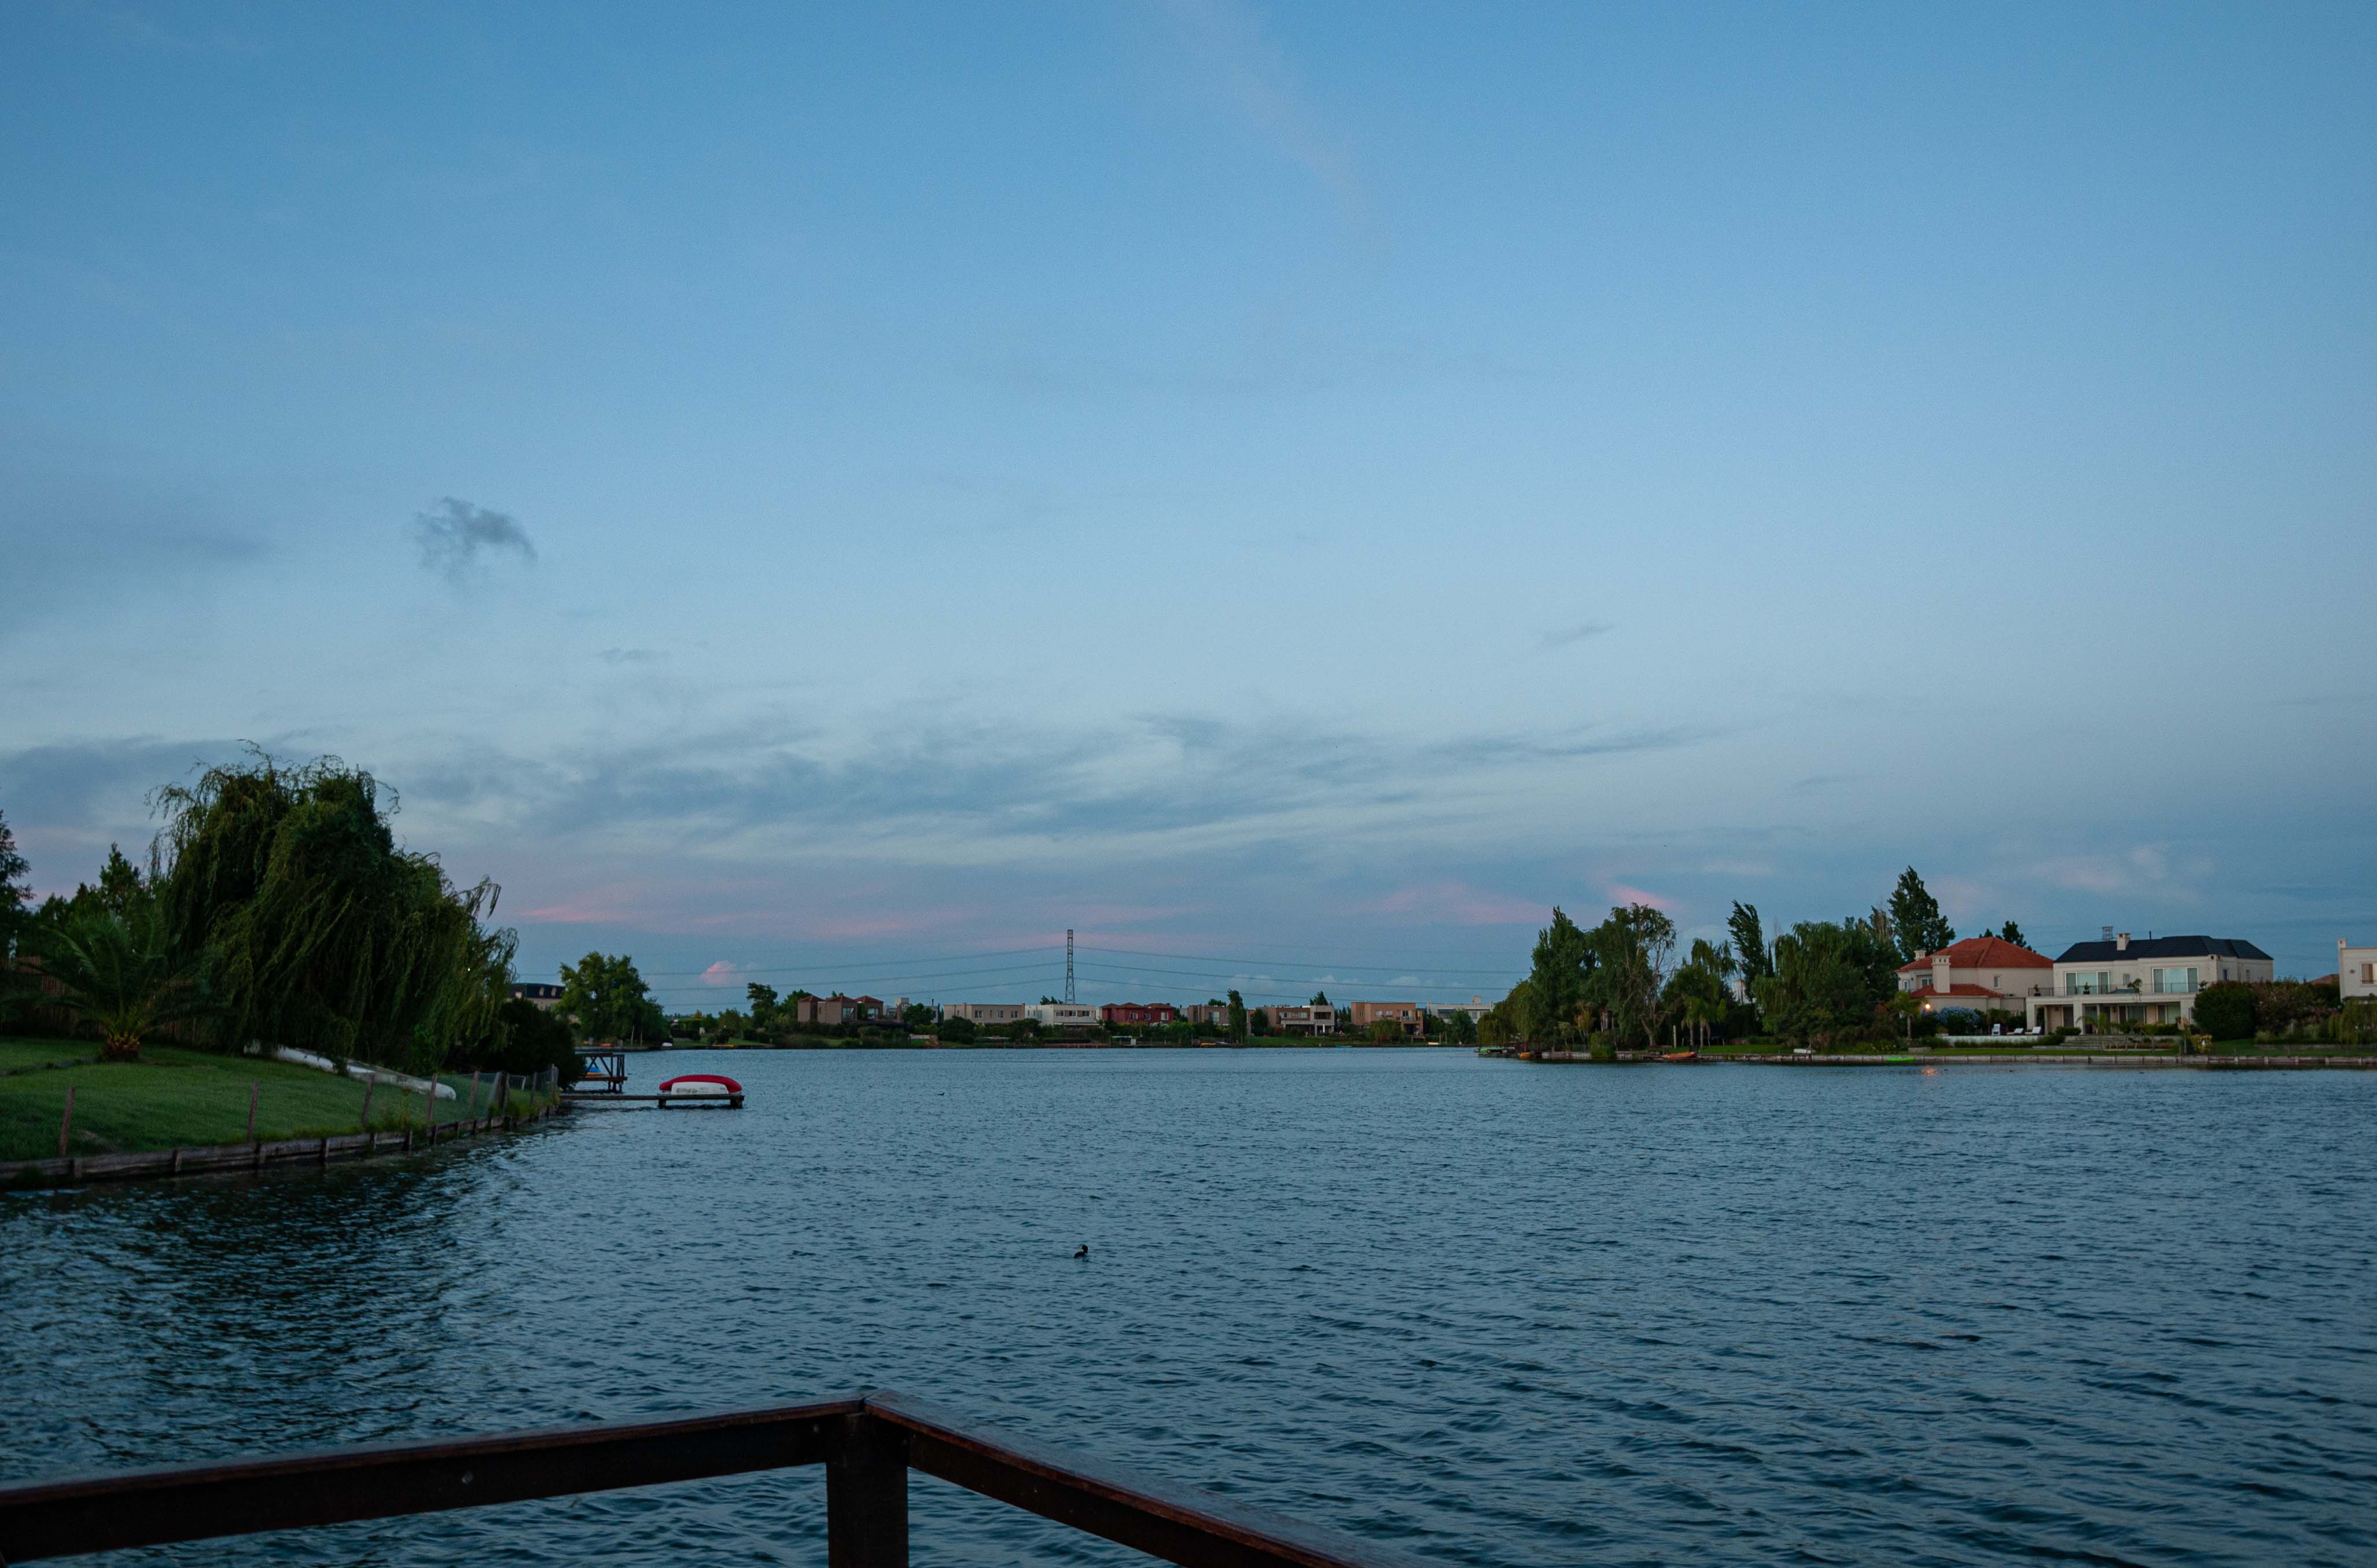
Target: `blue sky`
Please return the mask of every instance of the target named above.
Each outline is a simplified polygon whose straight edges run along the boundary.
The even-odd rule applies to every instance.
[[[2011,916],[2050,951],[2100,928],[2247,936],[2307,975],[2377,928],[2377,641],[2368,587],[2377,451],[2377,15],[2365,7],[1278,7],[1177,5],[728,9],[21,5],[0,14],[1,803],[46,890],[90,877],[109,841],[147,842],[144,790],[250,741],[365,764],[400,791],[408,841],[501,884],[532,974],[593,947],[634,952],[694,1003],[710,965],[956,999],[1049,990],[1062,930],[1194,974],[1084,973],[1085,995],[1202,994],[1218,976],[1491,994],[1548,912],[1649,895],[1702,931],[1739,897],[1781,921],[1862,911],[1912,862],[1967,932]]]

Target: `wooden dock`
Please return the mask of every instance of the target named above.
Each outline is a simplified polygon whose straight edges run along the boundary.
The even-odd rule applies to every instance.
[[[741,1091],[709,1094],[630,1095],[613,1091],[564,1091],[561,1097],[566,1103],[589,1106],[639,1104],[652,1104],[663,1109],[674,1106],[723,1106],[726,1108],[743,1108],[746,1095]]]

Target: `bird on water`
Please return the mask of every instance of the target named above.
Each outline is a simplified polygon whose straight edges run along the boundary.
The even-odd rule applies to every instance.
[[[1089,1257],[1089,1249],[1085,1243],[1081,1245],[1074,1255],[1075,1261],[1085,1260]]]

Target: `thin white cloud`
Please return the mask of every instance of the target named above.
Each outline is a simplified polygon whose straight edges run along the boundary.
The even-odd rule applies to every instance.
[[[1564,629],[1545,633],[1539,643],[1539,652],[1548,652],[1572,646],[1604,635],[1614,629],[1609,622],[1589,621]]]
[[[1372,206],[1359,174],[1349,138],[1328,125],[1310,102],[1292,66],[1252,11],[1233,0],[1167,0],[1166,7],[1197,57],[1251,122],[1284,157],[1305,169],[1332,195],[1344,216],[1362,226],[1368,223]]]

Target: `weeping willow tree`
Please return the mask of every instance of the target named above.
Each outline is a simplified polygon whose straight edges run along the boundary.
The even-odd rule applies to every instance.
[[[166,821],[152,852],[152,879],[173,939],[184,951],[204,952],[225,1046],[256,1040],[419,1071],[433,1070],[457,1043],[485,1037],[508,992],[517,933],[484,927],[500,892],[491,880],[457,890],[434,857],[399,847],[374,777],[332,757],[293,767],[253,748],[245,763],[209,770],[192,785],[166,785],[152,799]]]

